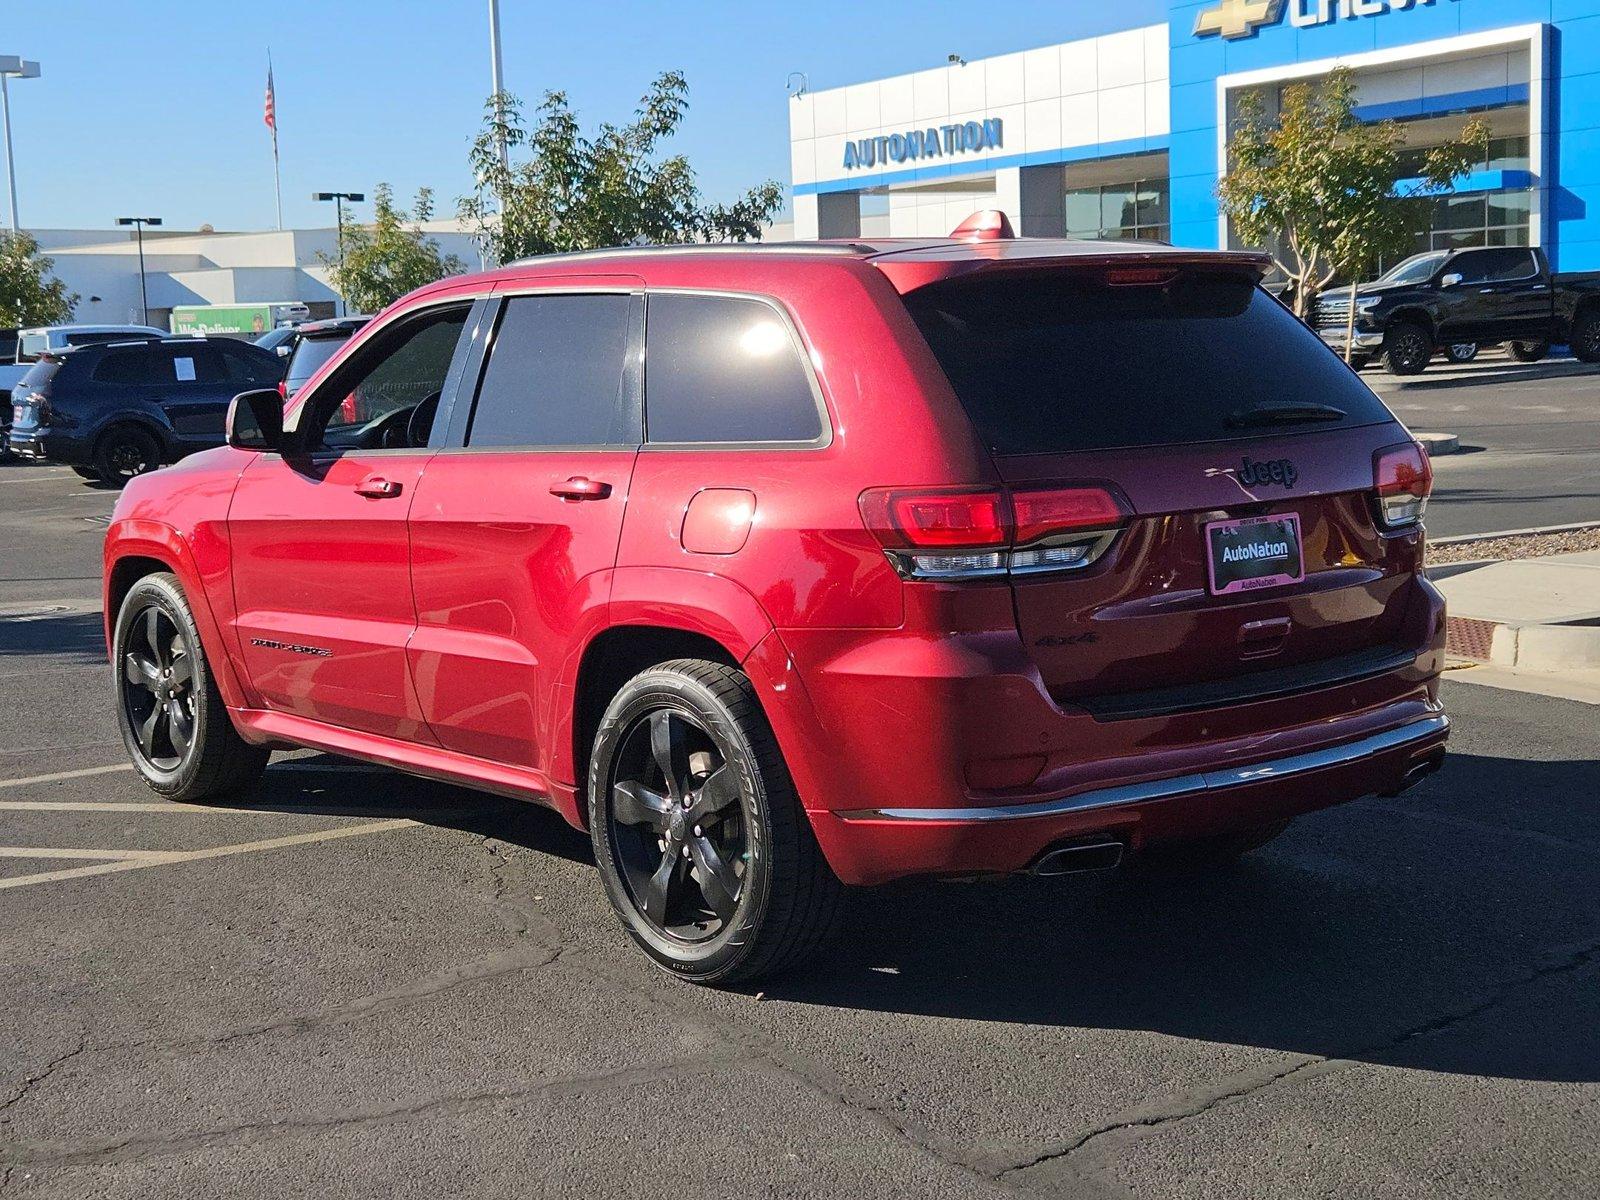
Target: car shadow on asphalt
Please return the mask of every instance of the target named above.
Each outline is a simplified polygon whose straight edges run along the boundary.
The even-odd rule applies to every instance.
[[[103,663],[107,660],[101,613],[61,611],[61,606],[44,603],[28,611],[0,614],[0,660],[29,657],[47,657],[58,660],[57,666],[75,666]]]

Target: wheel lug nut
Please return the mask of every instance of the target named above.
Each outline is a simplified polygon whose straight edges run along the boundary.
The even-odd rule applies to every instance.
[[[690,857],[690,850],[686,845],[682,850],[682,855],[685,859]]]
[[[703,836],[702,826],[696,825],[693,830],[694,836],[698,837]]]

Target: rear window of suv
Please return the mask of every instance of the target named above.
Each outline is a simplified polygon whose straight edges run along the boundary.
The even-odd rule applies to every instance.
[[[1057,270],[944,281],[908,293],[907,306],[983,440],[997,454],[1012,455],[1165,445],[1387,422],[1393,418],[1370,390],[1293,315],[1242,275],[1188,271],[1164,286],[1112,286],[1088,270]],[[1266,428],[1235,423],[1243,411],[1282,404],[1332,406],[1346,414],[1337,420]]]
[[[286,385],[292,392],[309,379],[351,338],[350,330],[328,335],[303,337],[297,344],[290,361],[286,376]]]

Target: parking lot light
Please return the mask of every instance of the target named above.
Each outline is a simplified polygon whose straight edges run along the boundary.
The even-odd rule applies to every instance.
[[[3,126],[9,195],[10,226],[13,233],[19,232],[18,204],[9,107],[9,79],[13,77],[21,79],[37,78],[41,75],[40,65],[37,61],[25,60],[19,57],[0,55],[0,122]]]
[[[342,203],[347,200],[353,203],[364,202],[364,194],[353,192],[333,192],[319,191],[312,193],[312,200],[322,202],[332,201],[336,204],[337,247],[339,270],[342,279],[344,263]],[[338,289],[340,315],[347,315],[348,308],[341,285]]]
[[[140,289],[141,293],[141,323],[149,326],[145,263],[142,247],[142,229],[146,226],[158,226],[162,224],[162,219],[157,217],[118,217],[115,222],[120,226],[134,226],[136,230],[136,239],[138,247]]]

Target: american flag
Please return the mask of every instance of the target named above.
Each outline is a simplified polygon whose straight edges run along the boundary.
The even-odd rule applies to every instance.
[[[272,130],[275,139],[277,130],[275,111],[275,99],[272,68],[269,63],[269,69],[266,84],[264,103],[264,124]]]

